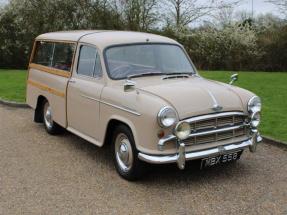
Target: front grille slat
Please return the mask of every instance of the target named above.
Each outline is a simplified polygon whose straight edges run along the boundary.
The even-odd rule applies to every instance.
[[[206,121],[202,121],[196,122],[195,129],[195,130],[206,129],[211,128],[215,128],[216,126],[216,121],[214,120],[204,120]]]
[[[234,136],[237,136],[235,137],[240,136],[247,134],[246,133],[246,129],[242,128],[243,129],[238,129],[234,131]]]
[[[244,127],[246,116],[242,114],[238,115],[229,115],[225,116],[213,117],[211,116],[210,118],[206,117],[203,119],[195,120],[191,120],[190,124],[192,130],[191,134],[199,134],[200,132],[204,132],[208,133],[208,131],[213,131],[218,129],[222,129],[221,131],[212,133],[213,134],[205,134],[196,136],[189,138],[185,141],[187,145],[195,145],[226,140],[238,137],[246,136],[247,135],[247,131],[246,127]],[[226,129],[224,129],[229,131],[223,131],[225,130],[221,128],[230,128],[230,130]],[[234,127],[235,126],[234,130],[230,127]]]
[[[215,135],[204,135],[206,136],[201,136],[197,137],[196,143],[199,144],[213,142],[215,141]]]
[[[233,134],[234,130],[231,131],[225,132],[224,132],[217,134],[218,136],[218,140],[223,140],[228,139],[233,137]]]
[[[218,124],[216,125],[220,126],[224,126],[233,125],[234,124],[233,117],[225,117],[223,118],[219,118],[218,120]]]

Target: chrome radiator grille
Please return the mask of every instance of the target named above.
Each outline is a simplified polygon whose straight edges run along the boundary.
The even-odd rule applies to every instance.
[[[191,127],[191,134],[188,139],[184,141],[186,145],[194,145],[220,141],[227,140],[232,138],[245,136],[248,135],[248,129],[246,125],[246,121],[247,117],[243,113],[237,112],[228,112],[224,113],[211,115],[207,115],[188,119],[186,121],[190,123]]]

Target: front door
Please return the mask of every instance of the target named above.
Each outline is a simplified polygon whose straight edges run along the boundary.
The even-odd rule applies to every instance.
[[[77,132],[89,138],[97,140],[99,129],[99,117],[100,105],[101,93],[104,86],[104,81],[102,77],[102,70],[100,60],[100,56],[96,48],[92,46],[80,45],[78,52],[77,67],[74,71],[72,76],[69,82],[67,92],[67,114],[68,128],[72,129]]]

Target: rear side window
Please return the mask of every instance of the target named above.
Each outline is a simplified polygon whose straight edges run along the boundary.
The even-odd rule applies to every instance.
[[[68,71],[72,70],[71,69],[72,63],[74,51],[74,46],[73,44],[69,44],[55,43],[54,54],[52,62],[52,67],[58,69]]]
[[[87,46],[81,46],[79,55],[78,66],[78,71],[77,69],[78,74],[91,77],[101,77],[102,73],[101,65],[100,61],[100,57],[98,52],[96,48],[91,47]]]
[[[34,63],[66,71],[70,71],[71,69],[73,58],[75,48],[75,44],[64,43],[60,43],[46,42],[40,41],[42,42],[37,42],[36,47],[33,63]]]

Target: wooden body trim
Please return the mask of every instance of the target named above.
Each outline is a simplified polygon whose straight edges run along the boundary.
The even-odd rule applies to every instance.
[[[26,82],[32,86],[37,87],[37,88],[48,92],[60,97],[65,97],[65,93],[49,87],[46,85],[30,80],[29,80]]]
[[[45,72],[56,75],[68,78],[71,76],[71,73],[67,71],[57,69],[50,67],[45,66],[33,63],[30,63],[29,68],[40,70],[44,72]]]

